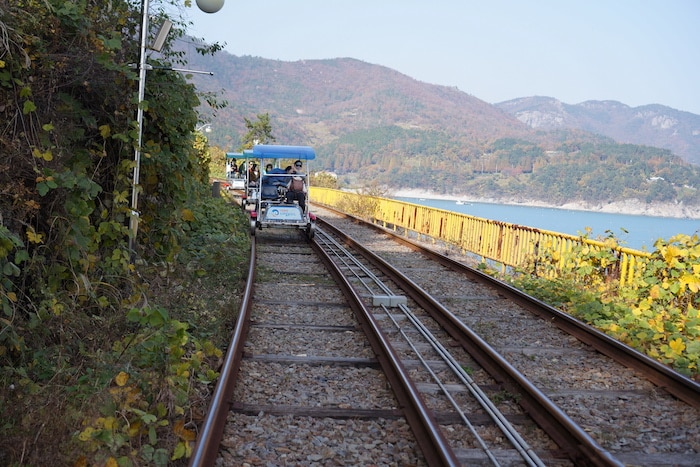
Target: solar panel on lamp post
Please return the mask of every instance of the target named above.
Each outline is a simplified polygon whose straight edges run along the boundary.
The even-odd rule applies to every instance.
[[[137,119],[138,131],[137,145],[135,149],[132,188],[132,196],[130,214],[128,249],[130,256],[133,256],[135,247],[139,221],[138,202],[141,152],[143,136],[143,103],[145,95],[145,87],[147,66],[146,56],[149,21],[149,0],[142,0],[141,11],[141,21],[139,61],[138,65],[139,75]],[[219,11],[223,6],[225,0],[196,0],[197,5],[204,13],[214,13]],[[159,51],[163,45],[172,23],[166,20],[155,40],[152,49]]]

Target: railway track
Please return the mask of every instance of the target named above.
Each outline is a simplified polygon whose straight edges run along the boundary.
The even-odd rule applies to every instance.
[[[255,293],[243,306],[252,321],[237,327],[231,347],[246,344],[242,352],[229,352],[232,370],[223,373],[211,408],[231,409],[230,415],[208,415],[190,465],[460,465],[698,465],[697,385],[680,390],[684,403],[643,378],[639,367],[630,370],[602,355],[598,348],[554,325],[565,319],[546,320],[536,304],[482,280],[416,249],[325,210],[320,216],[352,234],[356,241],[344,239],[323,222],[312,247],[331,253],[322,263],[295,231],[257,236]],[[364,247],[378,253],[386,260],[358,260]],[[387,262],[409,275],[398,279]],[[335,281],[347,284],[344,293]],[[420,292],[406,292],[415,284]],[[604,343],[605,353],[613,343]]]

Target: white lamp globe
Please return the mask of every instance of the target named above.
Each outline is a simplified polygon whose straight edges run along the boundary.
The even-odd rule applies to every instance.
[[[215,13],[219,11],[223,6],[225,0],[196,0],[196,4],[203,12],[210,13]]]

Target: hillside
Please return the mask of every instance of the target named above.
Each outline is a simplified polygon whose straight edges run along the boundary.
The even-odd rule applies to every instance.
[[[637,107],[630,107],[617,101],[588,101],[571,106],[551,97],[526,97],[500,103],[496,105],[532,128],[544,130],[567,129],[578,129],[607,136],[621,143],[640,144],[668,149],[692,164],[700,164],[700,115],[684,112],[660,105],[648,105]]]
[[[304,142],[316,145],[329,143],[344,135],[355,131],[391,125],[419,131],[438,131],[448,134],[456,134],[466,141],[475,142],[509,136],[526,136],[531,132],[526,125],[494,106],[453,88],[425,84],[390,69],[349,58],[287,62],[248,57],[237,57],[221,51],[216,57],[190,57],[190,65],[213,72],[215,76],[193,77],[199,89],[214,92],[221,90],[230,107],[217,111],[217,124],[224,120],[242,129],[242,115],[250,117],[257,113],[270,113],[273,124],[281,138],[292,144]]]
[[[336,172],[343,186],[356,187],[374,183],[394,189],[413,189],[454,196],[474,195],[481,198],[544,201],[557,205],[575,202],[609,203],[635,199],[644,203],[671,203],[700,204],[700,168],[666,150],[632,139],[626,144],[593,128],[596,106],[565,108],[558,117],[553,111],[540,111],[541,121],[523,117],[528,101],[494,106],[454,88],[423,83],[388,68],[348,58],[287,62],[250,57],[238,57],[222,52],[211,58],[188,53],[191,68],[214,72],[213,76],[194,75],[193,80],[200,90],[214,94],[229,105],[211,112],[212,132],[207,134],[212,144],[236,151],[245,132],[244,119],[267,113],[278,143],[313,145],[319,156],[313,168]],[[636,120],[624,120],[623,114],[613,119],[605,108],[598,113],[598,126],[634,128]],[[548,119],[566,121],[566,125],[543,124]],[[586,110],[586,117],[573,118]],[[557,102],[547,101],[554,110]],[[686,124],[692,126],[689,113]]]

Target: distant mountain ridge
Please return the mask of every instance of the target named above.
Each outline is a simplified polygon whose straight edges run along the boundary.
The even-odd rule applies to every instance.
[[[639,144],[668,149],[689,162],[700,165],[700,116],[661,105],[655,104],[636,107],[631,107],[616,101],[588,101],[573,105],[566,104],[552,97],[524,97],[495,104],[500,108],[534,129],[553,130],[565,128],[576,129],[607,136],[621,143]]]
[[[220,53],[212,57],[186,52],[189,67],[214,72],[213,76],[196,75],[191,79],[200,91],[228,104],[213,108],[202,106],[203,120],[213,124],[207,136],[211,143],[228,151],[237,150],[246,131],[244,119],[255,120],[257,115],[268,114],[277,144],[313,145],[317,153],[314,169],[335,172],[343,186],[355,187],[373,184],[398,191],[408,189],[459,197],[473,197],[563,205],[574,202],[600,205],[635,200],[645,204],[661,202],[700,206],[700,138],[694,136],[700,131],[700,116],[656,105],[632,109],[624,104],[608,101],[569,105],[552,98],[537,97],[517,99],[493,105],[452,87],[423,83],[389,68],[349,58],[288,62]]]
[[[239,57],[222,51],[213,57],[200,55],[189,51],[186,56],[192,66],[214,71],[214,77],[194,76],[198,88],[215,93],[219,92],[229,103],[228,107],[219,111],[236,130],[243,130],[241,114],[250,118],[259,113],[269,112],[282,140],[323,145],[347,133],[374,126],[396,125],[400,127],[439,131],[453,135],[470,150],[479,150],[478,145],[504,137],[522,138],[542,142],[548,139],[541,131],[573,130],[602,135],[621,143],[638,144],[667,149],[689,162],[700,165],[700,116],[656,104],[633,108],[616,101],[591,101],[570,105],[551,97],[523,97],[492,105],[456,88],[424,83],[391,69],[350,58],[288,62],[247,56]]]
[[[222,52],[213,57],[189,56],[190,65],[214,71],[214,77],[193,77],[198,88],[212,93],[220,89],[229,104],[227,108],[217,111],[217,115],[226,117],[231,124],[242,123],[241,115],[251,118],[258,113],[270,113],[275,131],[287,142],[314,144],[326,144],[350,132],[389,125],[395,125],[403,128],[451,133],[471,147],[471,142],[491,140],[504,137],[526,137],[531,131],[526,125],[494,106],[452,87],[425,84],[391,69],[349,58],[288,62],[249,57],[238,57]]]
[[[253,117],[257,113],[269,112],[281,137],[286,141],[303,141],[313,144],[325,144],[347,133],[375,126],[396,125],[405,128],[440,131],[454,135],[467,149],[476,150],[485,142],[504,137],[524,138],[541,142],[547,139],[541,131],[572,130],[605,136],[621,143],[638,144],[667,149],[690,163],[700,165],[700,116],[657,104],[634,107],[615,101],[588,101],[573,105],[564,103],[552,97],[523,97],[492,105],[456,88],[423,83],[391,69],[350,58],[288,62],[246,56],[240,57],[224,52],[204,57],[191,51],[186,54],[191,65],[213,71],[214,77],[194,76],[197,87],[209,92],[219,92],[229,103],[228,107],[219,111],[237,130],[243,130],[241,116]]]

